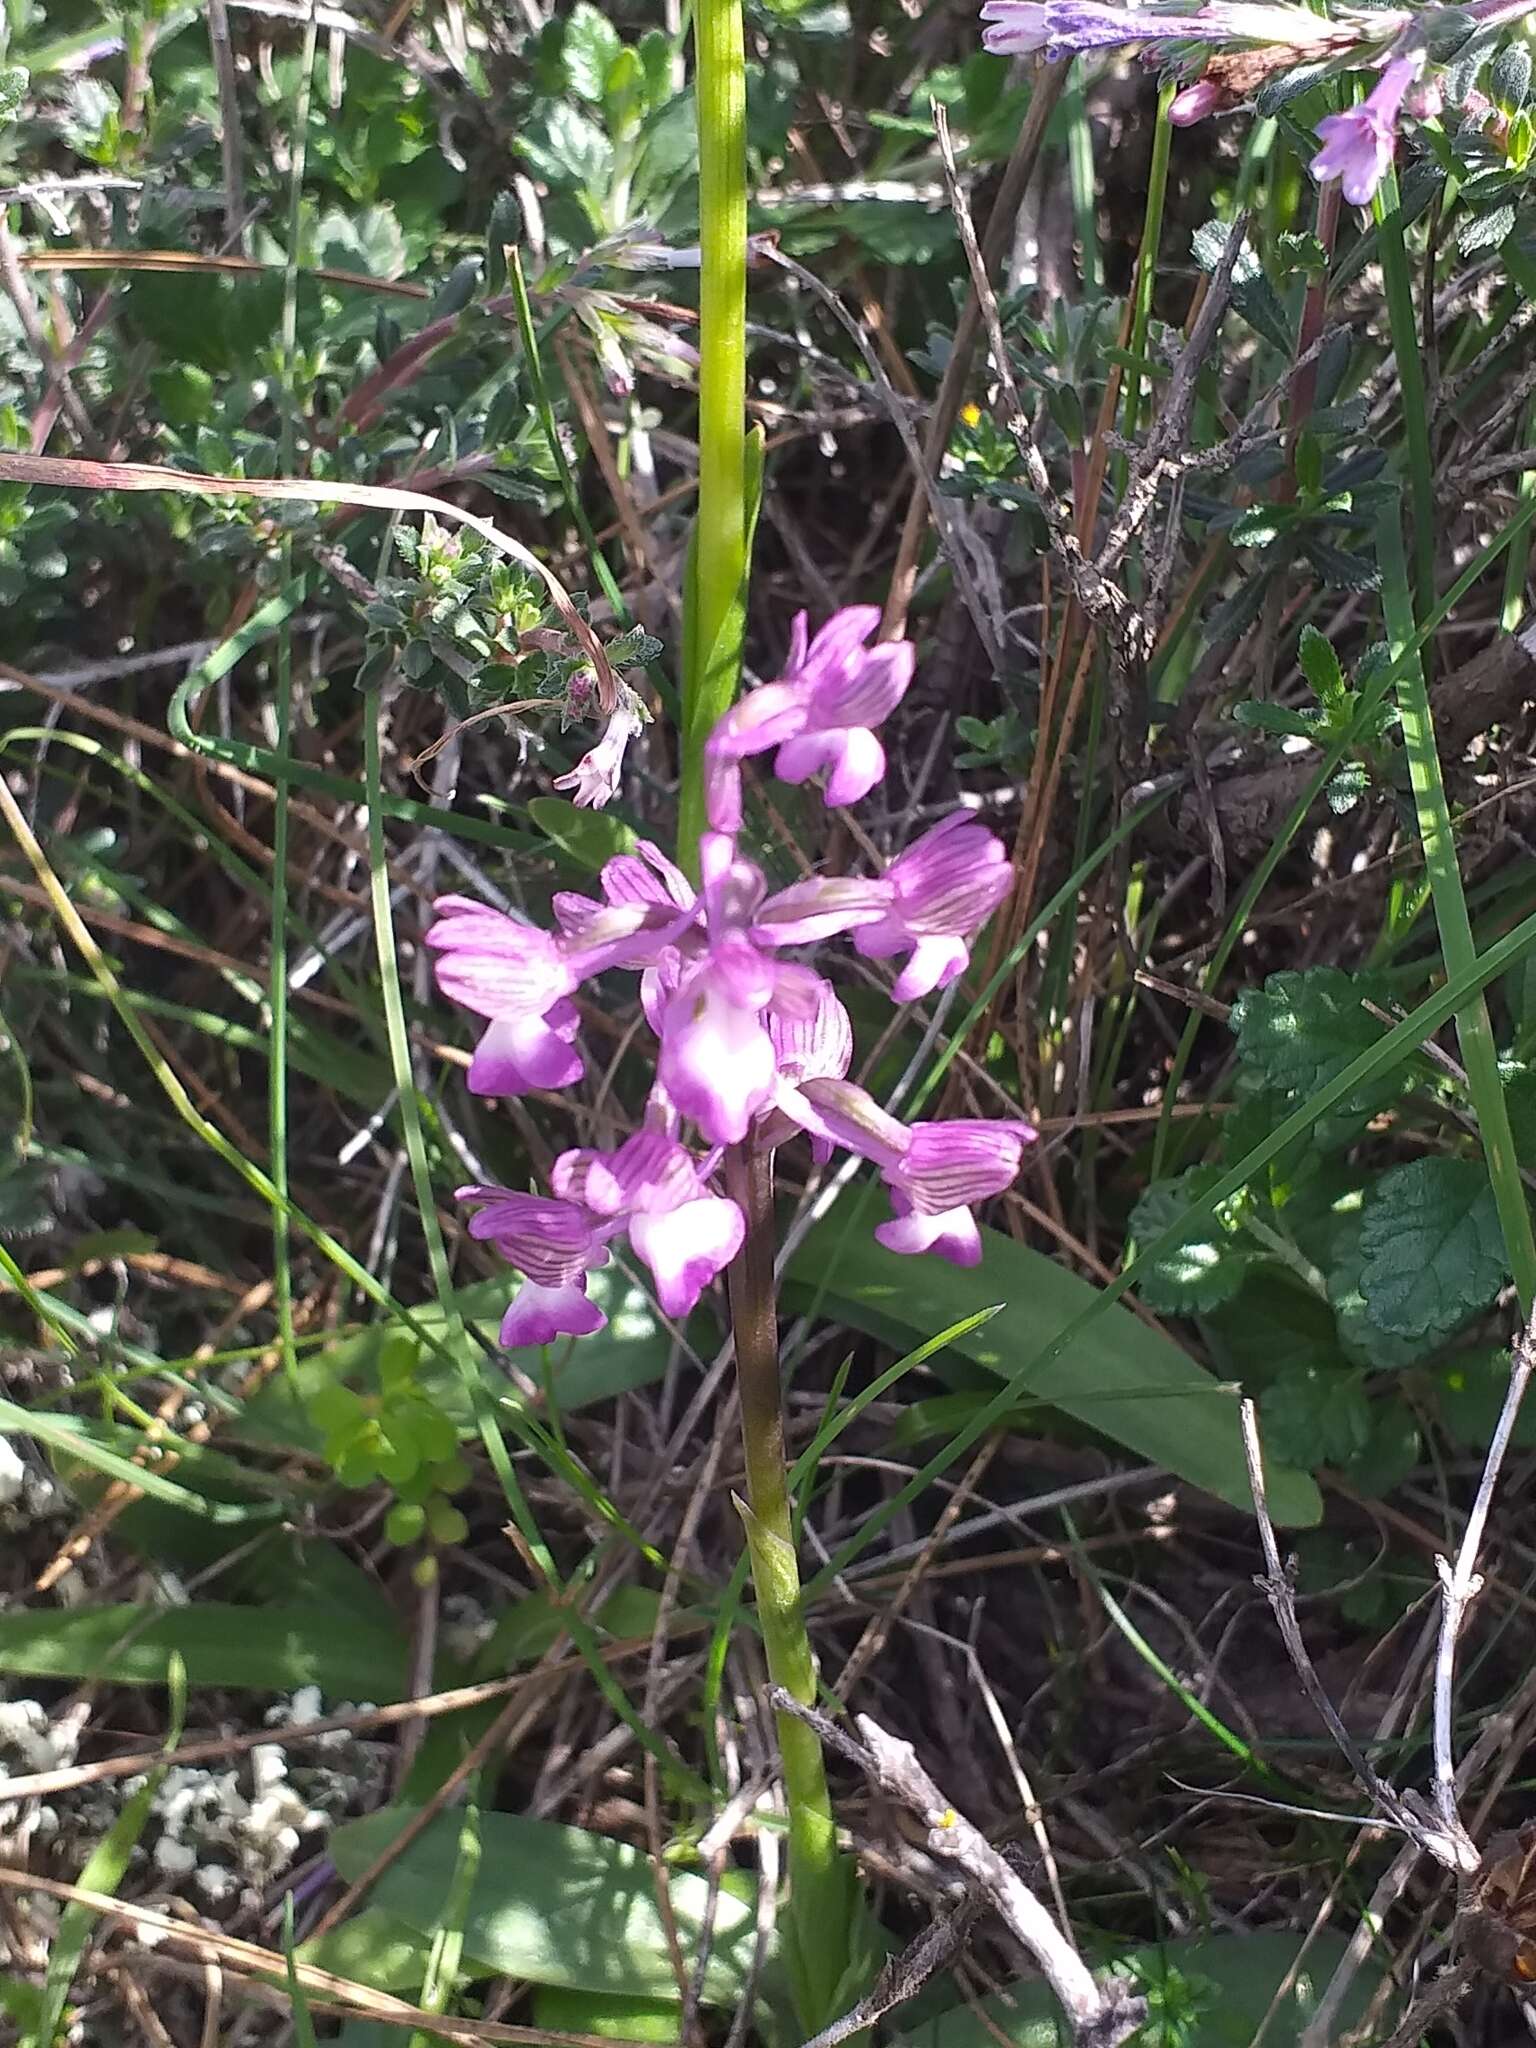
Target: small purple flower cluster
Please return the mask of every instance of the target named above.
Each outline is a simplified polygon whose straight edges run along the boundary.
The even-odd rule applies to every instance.
[[[910,643],[869,644],[879,619],[873,607],[848,607],[811,639],[799,619],[784,675],[748,693],[718,724],[705,747],[706,799],[711,828],[700,841],[700,887],[648,841],[602,868],[600,900],[564,891],[552,901],[557,930],[549,932],[464,897],[442,897],[427,935],[443,992],[487,1021],[468,1074],[472,1091],[494,1096],[568,1087],[583,1076],[575,991],[610,968],[639,972],[642,1009],[659,1045],[643,1127],[613,1151],[569,1150],[554,1163],[548,1196],[475,1185],[457,1192],[477,1208],[469,1227],[524,1277],[500,1330],[508,1348],[601,1329],[604,1315],[587,1294],[587,1277],[621,1235],[650,1270],[663,1311],[684,1316],[740,1249],[746,1224],[735,1201],[711,1189],[724,1149],[749,1137],[765,1148],[804,1132],[821,1162],[838,1146],[876,1165],[895,1212],[874,1234],[896,1253],[935,1252],[966,1265],[982,1255],[972,1207],[1010,1185],[1033,1130],[1023,1121],[898,1122],[847,1076],[854,1049],[850,1018],[827,979],[789,952],[845,933],[866,959],[903,959],[893,996],[905,1002],[945,987],[964,969],[971,941],[1007,894],[1011,869],[998,838],[962,811],[943,819],[871,878],[813,877],[771,894],[761,869],[739,851],[743,760],[772,750],[778,777],[798,784],[821,772],[828,806],[857,802],[882,778],[886,759],[875,729],[901,701],[913,674]],[[707,1149],[695,1156],[680,1135],[691,1124]]]
[[[1321,146],[1308,167],[1320,183],[1338,179],[1347,202],[1367,206],[1393,162],[1399,117],[1406,106],[1424,116],[1437,111],[1438,97],[1432,83],[1421,84],[1427,61],[1419,24],[1411,10],[1389,7],[1337,11],[1332,19],[1277,0],[1210,0],[1190,11],[1109,4],[1111,0],[983,0],[983,44],[989,51],[1011,54],[1042,53],[1052,60],[1113,48],[1147,44],[1163,52],[1185,45],[1205,54],[1199,76],[1188,57],[1173,56],[1187,82],[1170,103],[1169,120],[1185,126],[1243,103],[1267,79],[1305,63],[1376,69],[1379,80],[1364,102],[1318,123]],[[1507,11],[1506,0],[1475,0],[1466,11],[1476,18],[1496,19],[1492,9]]]

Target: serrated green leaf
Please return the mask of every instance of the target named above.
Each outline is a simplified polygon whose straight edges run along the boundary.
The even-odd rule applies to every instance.
[[[1483,213],[1470,215],[1463,220],[1457,234],[1458,251],[1464,257],[1470,257],[1485,250],[1499,247],[1515,227],[1516,211],[1513,203],[1505,202]]]
[[[1371,1321],[1388,1334],[1409,1339],[1438,1340],[1448,1336],[1491,1301],[1509,1272],[1497,1206],[1484,1166],[1471,1160],[1431,1157],[1410,1162],[1381,1176],[1367,1192],[1361,1228],[1361,1292]]]
[[[1325,798],[1329,808],[1336,816],[1345,815],[1357,805],[1370,786],[1370,774],[1362,761],[1347,762],[1330,780],[1325,791]]]
[[[1285,1460],[1312,1469],[1323,1463],[1347,1463],[1365,1449],[1370,1437],[1371,1413],[1360,1372],[1327,1364],[1309,1364],[1287,1370],[1262,1396],[1260,1405],[1266,1449]]]
[[[1262,504],[1246,508],[1237,515],[1230,525],[1229,537],[1233,545],[1240,547],[1263,547],[1274,541],[1290,522],[1286,514],[1271,506]]]
[[[1364,1008],[1362,999],[1374,993],[1371,985],[1336,968],[1287,970],[1269,977],[1262,989],[1245,991],[1234,1006],[1231,1017],[1245,1089],[1273,1091],[1294,1104],[1317,1092],[1384,1036],[1387,1028]],[[1318,1125],[1318,1143],[1331,1144],[1412,1084],[1413,1073],[1401,1065],[1349,1099]]]
[[[1530,93],[1533,63],[1531,50],[1527,44],[1516,42],[1508,45],[1497,55],[1489,69],[1489,87],[1491,96],[1506,114],[1513,116],[1523,108]]]
[[[1280,737],[1315,737],[1319,717],[1316,711],[1295,710],[1265,701],[1240,703],[1233,707],[1233,721],[1247,728],[1263,731]]]
[[[1328,587],[1353,591],[1374,591],[1380,584],[1380,572],[1373,561],[1319,540],[1315,535],[1303,532],[1301,540],[1302,549]]]
[[[1311,624],[1305,624],[1301,631],[1298,647],[1298,661],[1308,682],[1323,708],[1330,710],[1343,705],[1348,694],[1346,682],[1336,653],[1328,641]]]
[[[591,105],[601,105],[610,71],[623,46],[617,31],[603,12],[587,0],[578,0],[566,23],[562,54],[570,88]]]
[[[1259,335],[1287,355],[1294,353],[1295,339],[1292,321],[1250,243],[1240,252],[1232,271],[1232,302],[1237,311]],[[1215,274],[1234,228],[1228,222],[1213,220],[1204,224],[1192,237],[1192,252],[1206,274]]]
[[[1231,1300],[1241,1287],[1254,1261],[1253,1251],[1242,1243],[1235,1219],[1218,1213],[1149,1267],[1138,1289],[1146,1305],[1162,1313],[1197,1314]],[[1154,1240],[1220,1179],[1220,1169],[1201,1165],[1171,1180],[1151,1184],[1137,1201],[1130,1220],[1129,1238],[1136,1246]]]

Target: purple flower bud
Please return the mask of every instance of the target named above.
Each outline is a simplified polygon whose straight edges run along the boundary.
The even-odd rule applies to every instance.
[[[1167,118],[1173,126],[1193,125],[1224,108],[1229,102],[1229,96],[1216,81],[1202,78],[1177,93],[1169,106]]]
[[[1396,144],[1396,123],[1405,97],[1421,71],[1425,58],[1422,51],[1388,60],[1377,84],[1364,102],[1340,114],[1325,116],[1316,126],[1323,145],[1308,165],[1312,175],[1322,183],[1339,178],[1344,198],[1354,206],[1368,206],[1392,162]]]
[[[854,931],[854,948],[867,958],[888,958],[906,951],[908,960],[892,991],[896,1001],[909,1001],[948,985],[966,967],[969,941],[1001,903],[1011,885],[1011,868],[1001,840],[963,812],[954,813],[929,830],[890,863],[884,878],[894,893],[889,914]]]

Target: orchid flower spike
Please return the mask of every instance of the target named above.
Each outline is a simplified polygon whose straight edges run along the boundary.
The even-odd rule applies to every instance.
[[[870,644],[879,616],[872,607],[850,607],[812,635],[798,619],[784,675],[754,691],[723,717],[706,745],[706,798],[715,829],[702,835],[697,888],[659,848],[644,840],[603,866],[598,897],[564,890],[552,898],[553,931],[458,895],[441,898],[426,936],[442,989],[486,1023],[468,1074],[473,1091],[497,1096],[566,1088],[584,1075],[576,997],[584,984],[616,970],[639,974],[641,1009],[658,1042],[642,1128],[612,1151],[571,1150],[554,1163],[548,1195],[475,1184],[459,1192],[474,1208],[469,1234],[493,1246],[522,1279],[501,1327],[505,1346],[536,1345],[601,1329],[604,1313],[587,1289],[620,1238],[649,1269],[662,1311],[684,1317],[742,1247],[746,1223],[736,1203],[713,1185],[724,1147],[748,1140],[767,1150],[803,1133],[822,1164],[839,1148],[873,1164],[888,1190],[894,1215],[875,1234],[890,1251],[976,1263],[983,1247],[973,1209],[1011,1184],[1032,1131],[1023,1121],[902,1123],[847,1077],[854,1053],[852,1023],[830,980],[804,957],[842,935],[868,960],[902,959],[892,998],[905,1003],[947,986],[966,968],[971,943],[1010,889],[1011,865],[997,836],[963,810],[940,821],[870,877],[812,874],[777,891],[739,845],[742,760],[772,752],[777,775],[794,783],[823,772],[828,804],[855,802],[884,772],[878,726],[902,699],[913,673],[909,643]],[[563,784],[589,803],[612,793],[635,717],[621,705],[597,745]]]

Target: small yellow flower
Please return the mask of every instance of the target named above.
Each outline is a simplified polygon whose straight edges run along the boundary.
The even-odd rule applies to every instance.
[[[963,407],[961,415],[962,421],[967,427],[974,428],[978,426],[982,416],[980,407],[974,403],[968,403]]]

